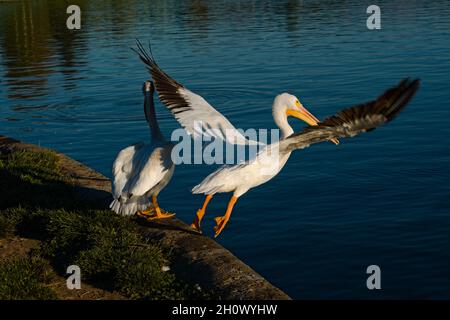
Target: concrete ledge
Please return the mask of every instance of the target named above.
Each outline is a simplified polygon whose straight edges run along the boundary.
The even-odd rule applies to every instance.
[[[144,222],[140,224],[140,230],[143,236],[149,239],[158,240],[162,247],[170,250],[173,256],[171,269],[179,278],[192,283],[197,283],[204,288],[215,290],[223,299],[250,300],[256,299],[269,300],[286,300],[291,298],[274,286],[227,250],[212,239],[197,233],[182,221],[176,219],[171,221],[153,222]],[[61,160],[60,164],[63,172],[72,178],[76,186],[80,199],[91,204],[94,208],[106,208],[111,200],[111,184],[108,178],[61,153],[56,152]],[[24,143],[4,136],[0,136],[0,153],[7,153],[21,150],[32,151],[49,150],[33,145]]]

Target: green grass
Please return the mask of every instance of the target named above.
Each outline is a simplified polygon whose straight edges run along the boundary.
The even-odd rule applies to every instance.
[[[48,151],[37,152],[23,151],[6,154],[0,154],[0,209],[22,205],[26,206],[57,207],[73,206],[75,204],[71,201],[73,189],[70,179],[62,174],[59,167],[59,158],[55,153]]]
[[[26,210],[19,206],[18,207],[8,208],[10,209],[0,211],[0,237],[4,237],[15,234],[17,230],[16,229],[23,219],[26,213]]]
[[[169,264],[167,256],[158,245],[144,240],[138,231],[136,223],[129,219],[119,216],[108,210],[92,210],[74,200],[72,181],[61,173],[58,156],[53,152],[18,152],[6,155],[0,155],[0,193],[2,197],[0,204],[0,236],[17,235],[39,239],[43,242],[37,259],[47,259],[56,271],[64,276],[67,266],[75,264],[81,267],[82,279],[103,288],[117,291],[131,299],[202,299],[212,297],[211,293],[201,291],[180,281],[171,272],[163,272],[162,267]],[[21,280],[19,270],[25,270],[29,265],[22,261],[1,265],[3,272],[10,275],[5,277],[7,284],[0,287],[0,298],[11,297],[11,287],[18,293],[14,297],[30,296],[24,285],[29,279],[25,273]],[[38,298],[51,298],[47,288],[41,285],[45,279],[37,276],[38,281],[30,288]]]
[[[27,257],[7,263],[0,264],[0,300],[36,300],[43,299],[48,300],[57,298],[52,290],[46,285],[49,284],[52,279],[51,272],[51,268],[47,261],[39,257]]]

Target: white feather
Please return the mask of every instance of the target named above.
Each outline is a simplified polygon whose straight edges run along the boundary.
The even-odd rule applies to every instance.
[[[175,113],[174,116],[187,132],[195,138],[199,137],[199,135],[203,135],[216,138],[221,139],[228,143],[240,145],[245,144],[256,144],[257,142],[246,138],[241,132],[234,127],[230,121],[219,112],[201,96],[191,91],[184,87],[180,87],[177,91],[178,93],[186,102],[189,105],[190,109],[179,113]]]
[[[132,215],[139,211],[147,209],[150,205],[148,197],[152,194],[149,194],[166,176],[173,165],[170,159],[170,154],[171,146],[155,146],[150,144],[139,143],[128,147],[120,151],[113,164],[113,185],[112,187],[114,200],[110,203],[110,208],[118,214],[127,216]],[[165,164],[169,160],[169,165]]]

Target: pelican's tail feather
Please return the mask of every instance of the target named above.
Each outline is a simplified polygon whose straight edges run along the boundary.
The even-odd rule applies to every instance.
[[[203,194],[210,195],[214,194],[219,193],[222,186],[223,185],[217,186],[211,186],[200,184],[198,185],[197,185],[190,191],[194,194]]]
[[[120,201],[119,199],[115,199],[111,202],[110,206],[111,210],[122,216],[131,216],[135,214],[139,211],[147,210],[150,205],[148,198],[144,196],[145,197],[140,197],[136,198],[128,199],[124,201]]]
[[[114,199],[111,203],[109,207],[110,207],[111,210],[117,213],[119,213],[120,212],[121,204],[119,200],[118,199]]]
[[[203,190],[202,185],[203,184],[199,184],[195,186],[194,186],[191,191],[191,193],[196,194],[198,194],[207,193]]]
[[[229,170],[229,166],[224,166],[209,175],[199,184],[193,187],[194,188],[190,191],[194,194],[213,194],[221,192],[223,185],[219,176],[222,173],[227,170]]]
[[[237,169],[241,168],[248,164],[244,163],[232,166],[228,165],[224,165],[215,171],[210,174],[199,184],[194,187],[191,191],[194,194],[205,194],[210,195],[223,192],[229,192],[235,189],[236,185],[233,183],[230,184],[229,178],[229,174]]]

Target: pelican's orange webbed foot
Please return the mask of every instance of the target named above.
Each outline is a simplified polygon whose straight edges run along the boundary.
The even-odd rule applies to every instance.
[[[168,212],[162,213],[159,207],[155,210],[156,212],[156,213],[148,217],[146,217],[148,221],[159,219],[167,219],[171,218],[175,216],[175,213],[170,213]]]
[[[154,210],[155,213],[147,218],[148,221],[159,219],[168,219],[174,217],[175,215],[174,213],[170,213],[166,212],[167,213],[162,213],[158,203],[157,201],[157,197],[156,196],[152,196],[152,202]]]
[[[200,233],[202,233],[200,226],[201,221],[205,213],[205,211],[201,209],[199,209],[198,211],[197,209],[196,217],[191,225],[192,228],[196,231]]]
[[[215,233],[214,237],[217,237],[222,231],[227,223],[229,219],[225,216],[217,216],[219,217],[215,217],[216,226],[214,228]]]
[[[137,211],[136,215],[140,217],[146,218],[150,217],[154,215],[154,208],[152,207],[148,208],[147,210]]]
[[[206,208],[208,204],[212,197],[212,195],[207,195],[203,205],[201,209],[197,210],[196,217],[191,225],[191,227],[195,230],[200,233],[202,233],[200,226],[202,220],[205,214]]]
[[[232,196],[228,204],[226,212],[224,216],[220,216],[215,218],[216,225],[214,228],[215,234],[215,238],[221,233],[227,223],[229,219],[235,203],[236,203],[238,197]]]

